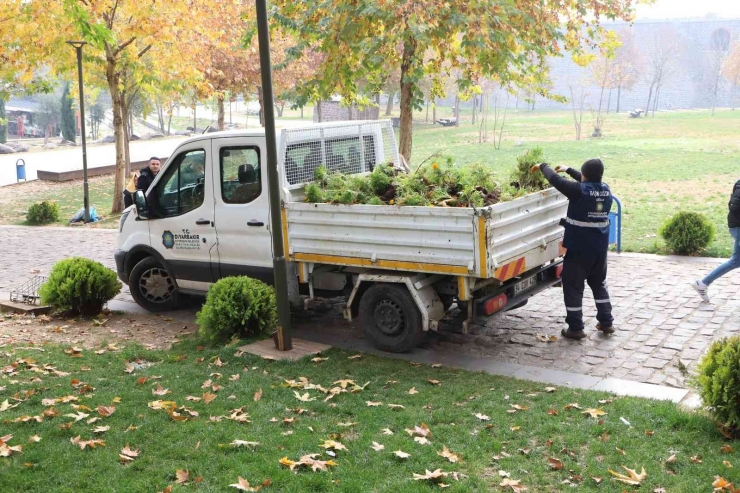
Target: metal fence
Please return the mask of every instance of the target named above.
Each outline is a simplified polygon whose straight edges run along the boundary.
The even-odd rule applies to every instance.
[[[390,121],[372,121],[368,122],[345,122],[334,124],[320,124],[314,127],[301,129],[283,129],[281,151],[285,172],[285,178],[289,187],[299,187],[314,180],[315,170],[323,165],[331,172],[335,171],[350,174],[371,172],[378,163],[392,163],[399,167],[400,161],[394,133]]]

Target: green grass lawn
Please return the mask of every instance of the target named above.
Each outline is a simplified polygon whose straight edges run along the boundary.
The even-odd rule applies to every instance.
[[[5,346],[0,354],[0,408],[17,405],[0,411],[0,436],[12,435],[6,446],[22,446],[22,450],[0,458],[0,483],[3,491],[46,492],[110,491],[155,492],[174,484],[173,491],[229,491],[240,475],[255,486],[269,479],[272,484],[263,491],[290,492],[421,492],[438,490],[429,480],[413,481],[413,475],[437,469],[465,475],[442,479],[452,492],[501,491],[502,470],[533,492],[570,491],[587,491],[610,492],[637,491],[708,492],[716,475],[740,482],[740,468],[730,468],[723,460],[740,467],[735,453],[721,451],[727,444],[707,417],[682,411],[672,404],[631,398],[610,398],[608,394],[559,388],[545,389],[545,385],[459,370],[422,366],[365,355],[351,360],[352,353],[331,349],[318,364],[305,359],[296,363],[269,361],[247,354],[237,355],[236,345],[215,349],[201,347],[189,339],[168,351],[150,351],[133,345],[99,354],[85,350],[79,358],[63,353],[63,348],[49,344],[39,348]],[[306,454],[319,454],[316,460],[337,462],[321,473],[301,468],[294,472],[279,463],[283,457],[296,461]],[[285,381],[303,378],[326,389],[341,387],[343,379],[348,391],[327,401],[321,390],[289,388]],[[625,473],[622,466],[648,473],[639,489],[610,479],[609,469]],[[428,444],[418,443],[404,430],[425,424],[431,432]],[[158,400],[175,402],[183,421],[174,420],[166,411],[150,408]],[[331,439],[347,447],[332,458],[320,445]],[[105,442],[93,449],[70,442],[78,436],[83,441],[98,439]],[[462,459],[454,464],[438,454],[446,447]],[[130,462],[118,456],[125,446],[139,454]],[[249,417],[247,423],[226,419],[238,409]],[[57,399],[72,395],[76,400],[43,406],[43,399]],[[202,397],[205,392],[217,396],[209,403],[188,400],[188,396]],[[177,470],[188,471],[187,484],[176,484]],[[42,416],[44,411],[58,415],[19,423],[24,416]],[[114,414],[102,416],[97,406],[115,406]],[[591,408],[607,413],[597,419],[582,412]],[[253,446],[233,447],[234,439],[259,443]],[[559,459],[562,469],[551,468],[549,458]],[[411,455],[405,460],[393,455],[398,449]],[[152,395],[160,384],[166,395]],[[372,450],[373,441],[385,447],[381,451]]]
[[[46,200],[52,200],[59,206],[60,214],[59,221],[54,225],[68,225],[70,220],[83,205],[83,185],[81,179],[68,182],[48,182],[36,181],[0,189],[0,224],[13,224],[22,225],[26,224],[26,213],[32,204]],[[96,208],[98,215],[104,218],[101,222],[97,223],[100,227],[117,227],[120,216],[110,214],[112,206],[112,195],[114,180],[113,175],[89,178],[88,185],[90,197],[90,206]]]

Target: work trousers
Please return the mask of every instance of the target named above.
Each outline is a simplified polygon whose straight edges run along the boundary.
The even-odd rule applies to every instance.
[[[584,326],[583,319],[583,303],[584,281],[587,282],[592,291],[597,310],[597,319],[602,327],[609,327],[613,324],[612,307],[608,293],[606,280],[607,272],[607,251],[599,252],[575,252],[568,250],[565,256],[563,269],[561,278],[563,287],[564,299],[567,313],[566,320],[570,330],[575,331],[583,330]]]

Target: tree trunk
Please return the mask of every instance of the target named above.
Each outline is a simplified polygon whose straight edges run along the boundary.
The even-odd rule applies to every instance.
[[[123,197],[122,193],[126,183],[126,169],[125,152],[124,148],[125,144],[123,123],[119,90],[120,75],[117,71],[116,62],[112,55],[110,46],[106,46],[107,57],[106,68],[106,77],[113,105],[113,122],[115,143],[116,161],[116,166],[112,206],[111,213],[115,214],[123,212]]]
[[[658,85],[655,92],[655,96],[653,105],[652,116],[653,117],[655,116],[655,112],[657,109],[659,98],[660,85]]]
[[[318,101],[316,105],[316,108],[317,120],[320,124],[322,121],[322,116],[321,105],[321,101]]]
[[[456,120],[455,125],[457,128],[459,125],[459,119],[460,101],[459,94],[457,94],[455,99],[454,116]]]
[[[477,95],[473,95],[473,100],[472,117],[471,124],[474,125],[476,124],[476,119],[477,99]]]
[[[121,91],[120,95],[121,99],[121,111],[123,118],[124,151],[125,167],[126,172],[130,172],[130,141],[129,112],[129,108],[127,104],[126,94],[125,91]]]
[[[436,108],[437,106],[436,101],[436,97],[434,100],[432,111],[432,123],[435,124],[436,124]]]
[[[621,86],[622,85],[618,86],[617,100],[616,107],[616,113],[618,113],[620,112],[620,108],[621,90]]]
[[[219,132],[225,130],[225,117],[224,96],[222,95],[217,96],[218,112],[218,118],[217,123]]]
[[[417,47],[415,39],[407,39],[404,43],[404,48],[401,65],[401,90],[400,113],[400,139],[399,152],[405,159],[407,163],[411,164],[412,138],[413,107],[412,109],[413,85],[408,79],[408,75],[411,69],[411,65]]]
[[[610,88],[608,95],[608,101],[607,110],[607,114],[609,114],[610,110],[611,100],[612,92],[612,88]]]
[[[389,93],[388,94],[388,100],[386,105],[385,116],[391,116],[393,109],[394,104],[395,92],[391,92]]]
[[[7,141],[7,117],[5,107],[5,100],[0,96],[0,144],[5,144]]]
[[[650,110],[650,104],[652,97],[653,90],[655,83],[656,82],[652,82],[650,86],[649,91],[647,103],[645,109],[645,113],[647,117],[647,114]]]
[[[300,109],[300,118],[303,119],[304,117],[304,106],[301,106]]]
[[[167,130],[166,135],[170,135],[171,131],[171,121],[173,116],[173,112],[170,110],[168,114]]]
[[[426,110],[425,119],[425,123],[428,123],[429,115],[429,107],[430,105],[429,100],[427,97],[426,104]]]

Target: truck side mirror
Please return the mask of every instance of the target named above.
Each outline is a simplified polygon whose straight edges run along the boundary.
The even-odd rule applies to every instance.
[[[142,190],[136,190],[134,193],[134,203],[137,213],[138,217],[142,219],[149,219],[149,212],[146,197]]]

